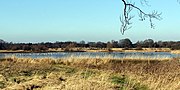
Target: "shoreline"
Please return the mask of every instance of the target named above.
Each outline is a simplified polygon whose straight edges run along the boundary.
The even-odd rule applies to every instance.
[[[109,50],[105,48],[106,49],[101,49],[97,48],[97,49],[84,48],[80,50],[78,49],[80,48],[74,48],[69,51],[62,50],[61,48],[59,49],[50,49],[46,51],[31,51],[17,50],[0,50],[0,53],[41,53],[56,52],[168,52],[176,54],[180,54],[180,50],[172,50],[168,48],[144,48],[141,50],[137,50],[136,48],[132,48],[127,50],[123,48],[113,48],[110,50]]]

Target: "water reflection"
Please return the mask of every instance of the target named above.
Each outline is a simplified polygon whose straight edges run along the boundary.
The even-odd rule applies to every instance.
[[[167,52],[56,52],[52,53],[0,53],[0,58],[11,57],[13,56],[23,58],[46,58],[44,57],[48,58],[46,57],[51,58],[61,58],[73,56],[77,56],[76,57],[80,56],[84,57],[82,56],[95,57],[106,57],[108,56],[113,58],[117,58],[132,57],[143,57],[158,58],[165,58],[163,57],[170,58],[175,58],[180,57],[180,54],[174,54]]]

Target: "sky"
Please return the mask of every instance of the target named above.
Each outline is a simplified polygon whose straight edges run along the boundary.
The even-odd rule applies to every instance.
[[[160,21],[154,19],[153,21],[156,26],[155,29],[151,29],[150,26],[149,21],[139,21],[138,13],[134,8],[131,14],[135,16],[132,21],[132,28],[124,33],[126,34],[124,35],[121,34],[120,29],[121,24],[119,20],[119,16],[122,15],[123,9],[123,5],[121,0],[0,0],[0,39],[10,42],[44,42],[67,41],[79,41],[84,40],[88,42],[91,41],[104,41],[104,42],[112,40],[118,40],[128,38],[134,42],[143,40],[148,39],[152,39],[156,41],[162,40],[163,41],[180,41],[180,4],[175,0],[168,1],[158,0],[149,0],[148,6],[140,4],[140,0],[136,0],[135,5],[141,8],[144,12],[151,13],[154,9],[162,13],[161,17],[164,18]]]

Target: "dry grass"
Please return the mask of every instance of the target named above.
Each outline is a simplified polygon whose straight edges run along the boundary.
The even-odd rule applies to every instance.
[[[111,51],[114,52],[169,52],[173,51],[169,48],[142,48],[142,50],[137,50],[137,48],[129,48],[129,50],[124,50],[124,48],[111,48]],[[77,51],[92,52],[109,52],[107,48],[92,48],[94,49],[90,48],[71,48],[72,51]],[[1,53],[20,53],[23,52],[21,53],[26,52],[33,52],[31,51],[17,50],[0,50]],[[63,52],[65,51],[61,48],[50,48],[45,52]]]
[[[153,59],[145,60],[139,58],[133,59],[128,58],[116,59],[109,56],[103,58],[99,57],[94,58],[88,57],[79,57],[71,56],[71,57],[60,59],[45,58],[39,59],[23,58],[19,58],[13,57],[5,59],[0,60],[0,88],[7,90],[15,89],[28,90],[26,89],[34,90],[32,89],[39,90],[115,90],[119,89],[128,90],[149,90],[147,89],[154,90],[180,90],[180,64],[179,59],[175,59],[169,60],[167,58],[163,60],[157,60]]]
[[[122,62],[127,61],[143,61],[147,62],[152,61],[167,61],[174,60],[173,58],[169,57],[155,56],[157,57],[143,56],[137,56],[133,55],[129,56],[130,55],[121,58],[117,57],[117,58],[110,55],[108,56],[101,57],[97,56],[98,57],[83,56],[75,56],[71,55],[73,56],[66,57],[56,61],[63,61],[63,62],[71,64],[76,63],[91,64],[95,65],[106,64],[114,61],[118,62],[118,61]]]
[[[111,80],[112,75],[115,75],[120,76],[120,74],[117,74],[112,71],[110,71],[106,70],[106,71],[102,70],[83,68],[79,67],[79,68],[71,66],[71,67],[67,65],[64,65],[63,61],[54,59],[47,58],[41,59],[21,58],[11,57],[13,58],[2,59],[0,62],[0,67],[1,71],[0,72],[0,88],[4,89],[5,90],[31,90],[35,89],[40,90],[113,90],[120,87],[120,86],[121,85],[112,83]],[[134,84],[134,82],[130,82],[126,81],[130,84],[125,88],[133,88]],[[140,87],[138,84],[136,87]]]
[[[143,48],[144,51],[150,52],[154,51],[153,52],[155,51],[158,52],[170,52],[172,50],[169,48]]]
[[[171,59],[167,58],[161,59],[157,59],[151,58],[153,59],[143,58],[134,58],[136,59],[130,58],[123,58],[118,60],[116,59],[112,59],[111,57],[97,58],[87,58],[83,57],[79,58],[75,58],[71,57],[72,58],[67,58],[63,60],[59,60],[61,61],[66,65],[74,66],[78,67],[98,69],[115,71],[116,73],[120,73],[126,75],[132,79],[135,79],[139,81],[139,83],[143,83],[147,85],[150,89],[155,90],[176,90],[180,89],[180,59]]]
[[[1,53],[17,53],[26,52],[28,51],[20,50],[0,50]]]
[[[180,50],[172,50],[171,53],[178,54],[180,54]]]
[[[142,50],[137,50],[137,48],[129,48],[129,50],[124,50],[124,48],[111,48],[111,51],[116,52],[169,52],[172,50],[169,48],[142,48]],[[89,48],[82,48],[82,51],[91,52],[109,52],[107,48],[102,49],[96,48],[93,50]]]

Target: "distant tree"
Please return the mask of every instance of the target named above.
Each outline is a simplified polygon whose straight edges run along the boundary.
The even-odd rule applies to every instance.
[[[5,50],[6,48],[5,44],[4,43],[0,43],[0,50]]]
[[[40,44],[39,46],[38,44],[38,48],[42,51],[47,51],[48,49],[44,44]]]
[[[130,39],[127,38],[125,39],[120,40],[119,44],[120,42],[120,47],[125,48],[132,48],[133,46],[133,45]]]
[[[6,43],[4,40],[0,39],[0,43]]]
[[[67,45],[64,51],[70,52],[68,51],[73,51],[73,48],[76,47],[76,43],[69,43],[71,44]]]
[[[95,47],[96,47],[96,42],[88,42],[88,44],[90,48]]]
[[[136,50],[142,50],[143,45],[143,41],[137,41],[134,46],[136,47]]]
[[[125,39],[123,39],[118,42],[114,40],[113,40],[110,42],[105,43],[103,42],[89,42],[86,44],[82,44],[74,42],[61,42],[49,43],[51,42],[43,43],[11,43],[13,42],[7,43],[0,43],[0,50],[23,50],[35,52],[42,52],[46,51],[50,48],[55,48],[53,49],[60,48],[61,48],[66,51],[74,51],[72,50],[76,47],[80,47],[78,48],[84,47],[89,48],[95,50],[99,48],[104,49],[108,48],[110,51],[110,48],[116,48],[118,47],[128,49],[134,47],[136,47],[137,50],[141,50],[141,49],[146,47],[165,48],[170,48],[174,50],[174,49],[179,50],[180,48],[180,41],[162,41],[154,42],[152,39],[148,39],[143,41],[139,41],[134,44],[132,44],[131,40],[127,38]],[[80,48],[79,50],[81,51]]]
[[[148,40],[144,40],[143,45],[144,43],[144,47],[151,48],[153,47],[154,43],[155,42],[151,39],[146,39]]]
[[[118,42],[119,41],[111,40],[112,46],[114,48],[118,48],[119,47]]]
[[[111,42],[107,42],[107,46],[105,47],[109,50],[107,51],[112,51],[113,45]]]
[[[33,50],[32,49],[30,45],[23,45],[22,50],[29,51]]]
[[[3,41],[5,40],[0,39],[0,50],[4,50],[7,49],[7,44],[6,46],[7,42]]]
[[[157,42],[155,42],[153,46],[153,47],[158,48],[159,48],[159,46]]]
[[[163,41],[158,41],[157,43],[160,48],[165,47],[163,45]]]
[[[32,51],[35,52],[40,52],[41,51],[38,47],[37,45],[32,45],[31,48]]]
[[[85,44],[87,43],[83,40],[79,42],[81,43],[79,44]]]
[[[106,44],[104,42],[100,42],[100,41],[96,43],[96,47],[98,48],[102,48],[100,49],[105,48],[106,48]]]

